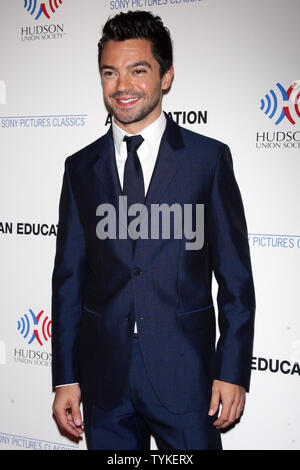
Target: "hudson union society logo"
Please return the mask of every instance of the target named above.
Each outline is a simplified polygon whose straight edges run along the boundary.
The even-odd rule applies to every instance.
[[[276,87],[270,89],[260,101],[260,109],[272,122],[276,126],[283,124],[289,125],[289,129],[278,128],[273,131],[268,130],[264,131],[260,131],[256,133],[256,148],[261,149],[300,149],[300,130],[294,127],[297,123],[300,124],[300,80],[296,80],[286,89],[281,83],[277,82]]]
[[[52,15],[59,7],[62,3],[62,0],[48,0],[48,2],[37,2],[37,0],[24,0],[24,8],[33,16],[35,20],[39,19],[41,15],[43,15],[48,19],[50,19],[50,15]]]
[[[281,98],[281,102],[279,107],[279,100],[276,94],[272,88],[261,100],[261,105],[260,109],[271,119],[275,118],[275,125],[280,124],[284,118],[287,118],[289,122],[293,125],[297,124],[296,123],[294,118],[300,118],[300,111],[299,107],[300,101],[300,81],[294,81],[287,90],[278,82],[276,85],[277,87],[277,92]],[[290,113],[294,111],[294,117]],[[277,115],[277,110],[279,111],[279,115]]]
[[[43,25],[37,24],[26,26],[21,26],[21,41],[35,41],[39,40],[60,39],[66,34],[64,31],[64,24],[59,24],[52,23]],[[26,10],[35,21],[36,22],[41,19],[45,19],[50,20],[53,15],[57,10],[62,3],[62,0],[48,0],[48,2],[39,2],[36,0],[24,0],[24,7]]]
[[[51,321],[46,314],[45,316],[43,309],[37,314],[30,308],[28,312],[21,316],[17,323],[17,329],[27,344],[33,347],[38,345],[41,347],[29,349],[14,347],[14,362],[25,365],[34,366],[51,367],[52,355],[47,349],[46,344],[51,337]]]
[[[47,316],[43,317],[44,312],[42,309],[37,316],[30,308],[29,310],[29,314],[25,313],[20,319],[17,323],[17,328],[20,333],[24,338],[28,344],[32,344],[34,342],[38,342],[42,347],[44,341],[48,341],[51,336],[50,327],[51,329],[51,322]]]

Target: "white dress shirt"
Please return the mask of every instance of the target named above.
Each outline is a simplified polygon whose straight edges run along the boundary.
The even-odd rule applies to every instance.
[[[145,195],[147,193],[159,150],[161,139],[166,127],[166,118],[163,112],[162,112],[158,119],[157,119],[147,127],[143,131],[139,133],[143,138],[144,140],[137,151],[142,168],[144,181]],[[115,151],[115,155],[121,189],[123,189],[123,179],[125,163],[127,158],[127,148],[126,143],[123,139],[125,135],[133,135],[127,133],[115,124],[114,119],[112,123],[112,128]],[[72,385],[75,383],[70,384],[57,385],[56,388],[61,386]],[[137,333],[137,326],[135,321],[134,332]]]
[[[166,126],[166,118],[163,112],[160,117],[138,134],[143,137],[144,140],[137,151],[142,168],[146,195],[156,161],[161,140],[163,134]],[[127,133],[122,129],[116,125],[113,120],[112,127],[116,160],[120,182],[121,188],[123,188],[123,180],[125,163],[127,158],[127,148],[126,143],[123,139],[125,135],[133,135]]]

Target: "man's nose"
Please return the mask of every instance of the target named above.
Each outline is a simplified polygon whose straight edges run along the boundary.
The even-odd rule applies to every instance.
[[[127,74],[120,74],[118,78],[117,85],[117,90],[121,92],[125,92],[128,91],[132,89],[132,85],[130,79]]]

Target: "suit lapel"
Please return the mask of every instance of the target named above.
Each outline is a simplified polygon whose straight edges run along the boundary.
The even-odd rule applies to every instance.
[[[165,131],[162,138],[156,162],[148,190],[146,195],[144,203],[149,211],[151,204],[158,203],[160,200],[163,194],[171,182],[178,168],[181,153],[178,151],[184,147],[179,126],[176,125],[171,119],[167,117],[167,123]]]
[[[106,135],[103,138],[99,147],[99,158],[95,161],[94,168],[97,174],[101,191],[106,196],[107,202],[111,203],[117,209],[118,207],[119,197],[122,193],[118,173],[116,162],[114,146],[112,134],[112,129],[110,128]]]
[[[167,119],[167,123],[165,131],[162,138],[158,154],[153,172],[145,199],[144,204],[147,208],[149,218],[148,223],[150,223],[151,211],[151,205],[159,203],[164,193],[174,177],[180,164],[180,156],[183,154],[180,152],[184,147],[179,126],[171,119],[166,115]],[[106,200],[115,207],[117,216],[119,219],[119,196],[123,195],[117,168],[112,133],[112,128],[110,128],[106,135],[101,140],[101,145],[99,148],[99,157],[95,162],[94,166],[101,190],[101,194],[105,195]],[[141,222],[143,221],[143,216]]]

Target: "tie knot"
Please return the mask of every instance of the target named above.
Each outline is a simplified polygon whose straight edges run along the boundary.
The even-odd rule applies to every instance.
[[[135,135],[133,136],[124,136],[124,139],[122,139],[126,142],[127,146],[127,152],[130,153],[135,153],[138,149],[144,140],[142,136],[140,135]]]

